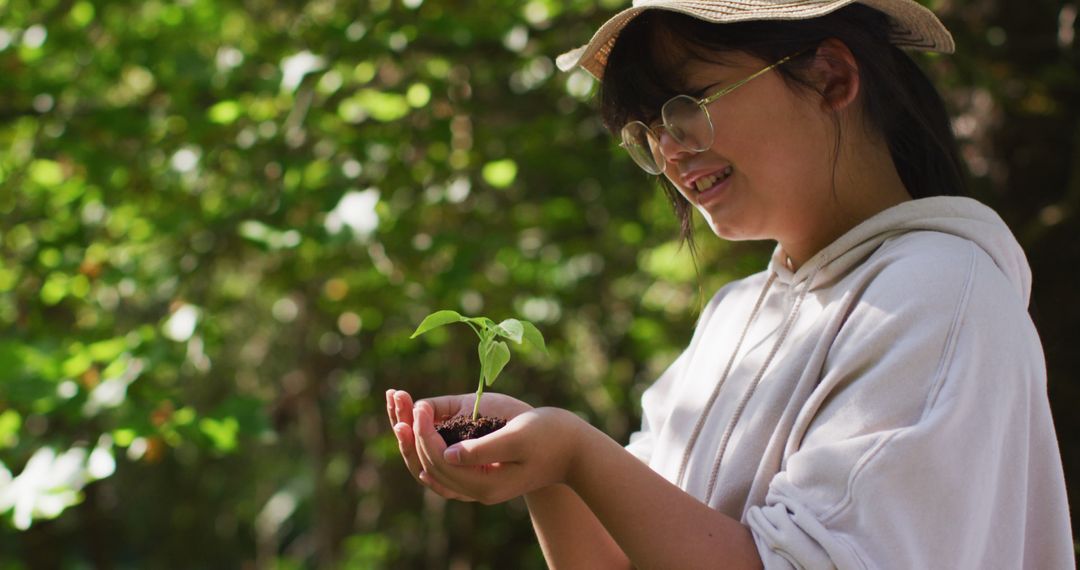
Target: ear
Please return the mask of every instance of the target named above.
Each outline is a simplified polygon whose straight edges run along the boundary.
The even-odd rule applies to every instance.
[[[854,57],[847,45],[835,38],[828,38],[817,47],[812,66],[817,83],[823,95],[824,110],[839,112],[844,111],[854,102],[860,91],[860,74]]]

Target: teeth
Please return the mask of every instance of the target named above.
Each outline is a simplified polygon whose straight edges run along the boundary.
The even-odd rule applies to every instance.
[[[731,175],[733,171],[732,167],[728,166],[721,172],[719,176],[713,175],[705,176],[696,180],[694,184],[698,193],[703,192],[714,185],[719,180],[725,179]]]
[[[694,182],[698,192],[702,192],[712,186],[716,182],[717,178],[716,176],[710,176],[712,175],[700,178]]]

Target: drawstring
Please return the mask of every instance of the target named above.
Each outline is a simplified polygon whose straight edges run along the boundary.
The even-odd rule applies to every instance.
[[[742,395],[734,413],[723,434],[711,472],[705,496],[706,505],[711,500],[718,478],[721,463],[734,430],[750,399],[763,378],[768,367],[792,328],[804,300],[810,290],[817,273],[822,267],[818,266],[808,277],[806,283],[795,300],[768,355],[752,381]],[[706,421],[733,366],[734,362],[749,331],[758,316],[770,289],[777,277],[777,273],[772,272],[767,280],[752,310],[720,378],[701,412],[684,452],[676,481],[677,486],[683,487],[687,467],[692,453]]]
[[[686,446],[677,477],[676,484],[682,488],[685,473],[691,454],[704,425],[706,419],[719,394],[721,388],[727,379],[736,357],[746,336],[761,308],[768,292],[778,275],[773,271],[767,280],[751,312],[746,324],[721,376],[698,418],[696,425]]]
[[[820,265],[808,278],[805,285],[793,304],[778,336],[764,362],[758,371],[755,377],[745,391],[722,437],[709,480],[705,497],[706,505],[711,500],[718,478],[720,466],[730,439],[737,424],[749,401],[763,377],[767,369],[792,327],[797,317],[801,305],[811,287]]]

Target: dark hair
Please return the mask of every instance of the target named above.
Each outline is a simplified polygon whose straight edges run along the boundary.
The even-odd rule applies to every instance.
[[[666,10],[650,10],[631,21],[622,31],[608,58],[601,85],[601,112],[606,128],[616,134],[629,120],[653,120],[661,105],[672,96],[685,92],[686,87],[673,60],[678,54],[705,61],[722,62],[724,52],[741,52],[770,63],[806,49],[802,55],[776,68],[788,86],[823,94],[804,76],[815,47],[826,39],[837,38],[851,50],[858,68],[864,106],[862,111],[867,124],[884,137],[900,177],[912,198],[966,194],[966,183],[962,172],[957,145],[942,98],[923,71],[908,54],[887,41],[891,23],[887,15],[865,6],[853,4],[815,19],[784,21],[758,21],[716,24]],[[692,208],[672,184],[662,176],[658,177],[681,222],[681,235],[694,252]],[[659,46],[677,47],[682,53],[664,52]]]

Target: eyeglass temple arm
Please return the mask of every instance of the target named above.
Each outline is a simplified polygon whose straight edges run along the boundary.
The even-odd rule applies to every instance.
[[[762,75],[811,49],[812,48],[808,48],[787,56],[751,75],[699,101],[699,105],[707,105],[756,78]]]

